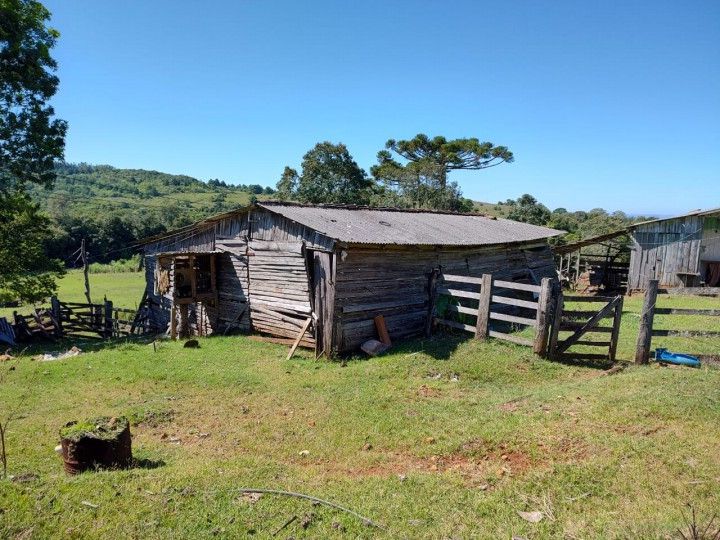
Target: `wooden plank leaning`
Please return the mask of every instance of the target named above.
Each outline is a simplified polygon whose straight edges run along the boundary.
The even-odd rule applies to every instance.
[[[294,354],[303,337],[305,333],[309,327],[312,320],[312,316],[306,319],[306,320],[293,343],[287,356],[285,360],[290,360]]]

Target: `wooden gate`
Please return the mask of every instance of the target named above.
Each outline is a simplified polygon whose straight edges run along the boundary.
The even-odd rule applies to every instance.
[[[623,296],[608,297],[592,296],[560,296],[557,303],[552,332],[550,338],[549,348],[551,359],[604,359],[615,361],[623,304]],[[587,303],[593,305],[600,303],[604,304],[599,309],[585,310],[571,310],[565,309],[565,303]],[[567,351],[574,346],[585,346],[608,349],[606,353],[572,352]],[[609,339],[581,339],[587,334],[609,334]],[[612,318],[612,326],[600,326],[601,321]],[[572,334],[560,337],[560,332],[568,332]]]
[[[485,274],[481,277],[441,274],[442,281],[436,289],[434,294],[448,297],[455,302],[444,309],[447,314],[468,315],[475,319],[474,325],[464,323],[435,316],[435,299],[431,304],[431,316],[435,323],[473,333],[477,339],[495,338],[531,347],[540,356],[546,356],[549,330],[549,316],[552,298],[552,281],[548,278],[543,278],[540,285],[499,280],[495,280],[491,274]],[[531,335],[524,337],[511,331],[518,325],[522,327],[530,327],[534,330]],[[501,331],[496,323],[513,326],[511,330]],[[461,302],[472,303],[472,307]]]

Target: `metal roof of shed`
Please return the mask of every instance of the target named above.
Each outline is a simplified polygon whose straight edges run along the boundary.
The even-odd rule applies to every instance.
[[[632,224],[627,228],[633,229],[639,226],[660,222],[686,218],[691,217],[699,217],[711,215],[716,214],[720,214],[720,208],[713,208],[715,209],[703,210],[699,209],[680,215],[656,219],[649,220]]]
[[[258,206],[315,230],[338,241],[350,244],[419,245],[438,245],[465,246],[537,241],[560,235],[565,232],[553,229],[510,220],[484,216],[477,214],[464,214],[424,210],[414,210],[332,205],[309,205],[270,201],[258,201]]]

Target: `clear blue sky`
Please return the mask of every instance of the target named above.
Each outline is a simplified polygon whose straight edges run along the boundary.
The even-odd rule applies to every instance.
[[[55,53],[60,65],[61,88],[54,102],[59,116],[69,121],[66,160],[155,170],[244,183],[275,184],[285,165],[299,166],[303,154],[318,141],[345,142],[360,165],[368,171],[387,138],[410,138],[419,132],[450,137],[474,136],[510,147],[517,161],[485,171],[451,174],[469,198],[494,202],[530,192],[551,208],[586,209],[597,207],[659,216],[720,205],[720,4],[717,0],[621,2],[535,1],[488,2],[472,1],[338,1],[135,0],[118,2],[89,0],[45,0],[61,37]]]

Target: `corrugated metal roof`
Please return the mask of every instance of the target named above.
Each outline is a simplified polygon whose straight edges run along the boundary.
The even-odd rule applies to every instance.
[[[565,232],[505,219],[499,219],[473,214],[463,214],[416,210],[380,209],[361,207],[325,205],[307,205],[261,201],[259,206],[319,232],[338,241],[352,244],[441,245],[463,246],[535,241],[563,234]]]
[[[715,214],[720,214],[720,208],[713,208],[715,209],[704,210],[700,210],[700,209],[689,212],[685,214],[669,217],[649,220],[632,224],[628,229],[632,229],[638,226],[659,222],[668,221],[677,219],[681,219],[689,217],[694,217],[710,215]]]

